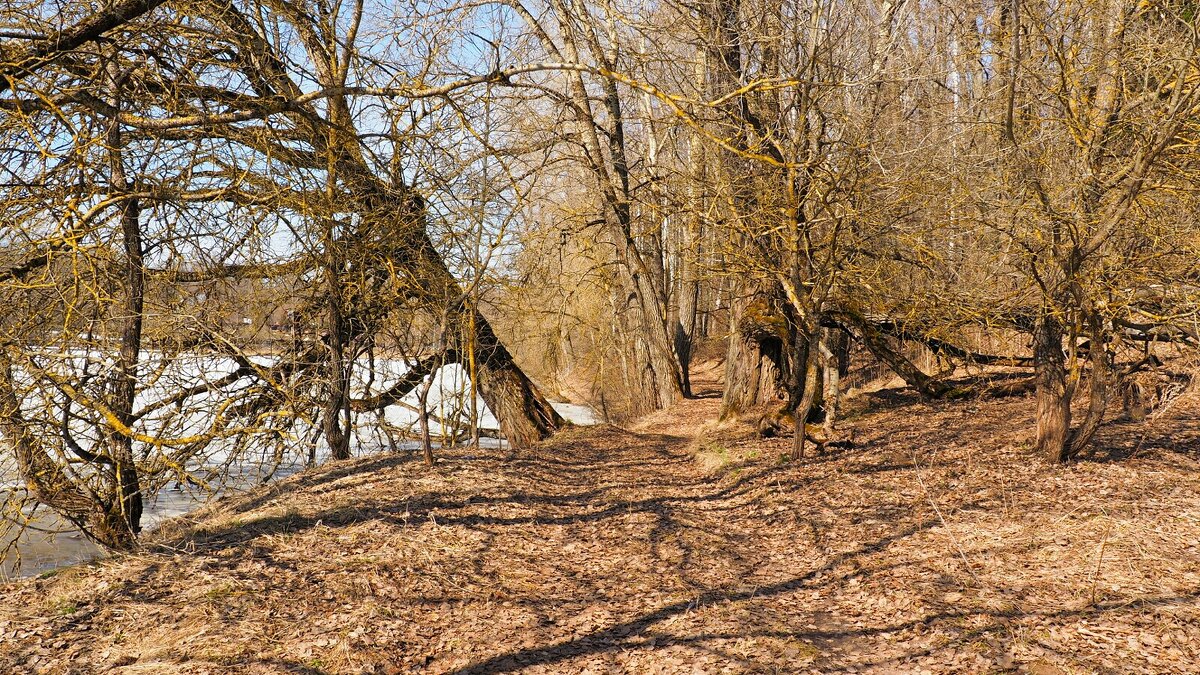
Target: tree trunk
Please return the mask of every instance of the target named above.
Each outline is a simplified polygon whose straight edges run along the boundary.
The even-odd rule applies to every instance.
[[[682,235],[685,241],[680,254],[677,270],[678,284],[678,315],[674,327],[674,348],[680,370],[682,395],[689,398],[693,395],[690,379],[690,368],[697,327],[700,285],[697,271],[698,243],[700,239],[698,232],[699,222]]]
[[[7,354],[0,352],[0,430],[12,447],[17,463],[17,470],[27,489],[32,496],[78,527],[90,539],[105,547],[120,550],[129,550],[136,546],[136,537],[120,508],[112,508],[113,501],[99,499],[84,486],[77,483],[45,446],[42,439],[31,431],[32,426],[22,413],[12,364]]]
[[[474,319],[475,333],[474,344],[480,394],[499,423],[502,433],[512,448],[524,448],[549,437],[555,432],[569,425],[555,410],[518,366],[510,353],[495,334],[489,322],[476,310],[469,309],[475,313]]]
[[[1039,319],[1034,331],[1034,353],[1037,408],[1036,451],[1052,463],[1060,463],[1068,460],[1067,443],[1071,419],[1071,394],[1062,346],[1063,333],[1061,325],[1056,318],[1045,314]]]
[[[674,346],[680,368],[682,391],[683,396],[691,398],[693,394],[690,379],[690,367],[697,326],[697,313],[699,284],[692,273],[693,269],[691,262],[682,262],[678,321],[675,327]]]
[[[859,332],[858,336],[873,355],[885,364],[908,384],[927,398],[940,398],[949,392],[949,387],[926,374],[889,343],[887,337],[864,318],[852,313],[847,312],[840,315]]]
[[[795,359],[794,368],[796,380],[795,387],[799,395],[793,394],[791,407],[795,425],[791,458],[795,460],[803,459],[806,436],[805,431],[809,416],[813,408],[821,387],[818,346],[810,333],[802,328],[795,331],[793,358]]]
[[[704,230],[704,212],[706,204],[705,185],[706,174],[704,142],[699,134],[690,134],[688,148],[688,172],[690,180],[687,190],[687,219],[683,227],[679,228],[680,242],[676,276],[678,281],[678,313],[677,322],[674,326],[674,345],[681,372],[682,392],[685,397],[693,396],[690,379],[691,358],[697,332],[700,289],[698,270]],[[696,84],[698,91],[704,91],[707,85],[707,49],[697,47]]]
[[[627,404],[626,413],[634,416],[648,413],[660,408],[658,393],[659,389],[652,364],[651,347],[646,338],[642,315],[634,299],[634,293],[629,290],[627,283],[612,284],[609,294],[613,317],[613,335],[620,358],[621,387]]]
[[[399,381],[383,393],[352,402],[353,409],[360,411],[384,408],[398,401],[421,386],[424,377],[433,374],[440,366],[464,362],[466,350],[472,350],[476,374],[475,383],[479,394],[499,423],[501,432],[512,448],[523,448],[545,439],[569,425],[554,409],[518,366],[510,353],[495,334],[489,322],[475,309],[467,308],[463,311],[474,312],[474,317],[466,325],[474,328],[474,339],[460,337],[457,341],[467,343],[453,346],[445,352],[415,363]]]
[[[725,368],[725,387],[722,404],[721,419],[728,419],[756,406],[779,401],[784,375],[783,335],[785,331],[778,318],[778,309],[765,292],[757,291],[749,297],[734,300],[732,321],[735,328],[729,338]]]
[[[607,176],[601,187],[606,197],[606,220],[612,237],[616,240],[620,266],[630,278],[630,288],[636,303],[651,373],[655,408],[667,409],[683,396],[683,378],[669,327],[666,276],[662,261],[661,224],[656,221],[650,229],[652,236],[639,235],[647,242],[639,248],[631,207],[633,200],[630,185],[630,172],[625,137],[625,118],[620,91],[614,78],[602,78],[600,85],[604,93],[603,99],[608,126],[603,132],[607,142],[609,170],[604,172]],[[609,68],[617,69],[618,49],[614,40],[606,51],[599,43],[593,43],[593,49],[606,61]],[[591,127],[593,134],[598,126],[594,121]],[[648,254],[643,254],[642,248],[649,248]],[[595,33],[589,33],[593,41]]]
[[[827,438],[832,438],[841,401],[841,380],[848,373],[849,361],[849,335],[843,330],[836,328],[823,328],[822,359],[825,416],[823,422],[823,429]]]
[[[418,391],[418,417],[423,460],[426,466],[432,466],[434,462],[429,420],[428,397],[436,371],[428,376],[422,383]]]
[[[751,408],[765,404],[779,401],[779,384],[781,380],[781,343],[771,339],[760,339],[742,334],[730,335],[725,368],[725,384],[720,419],[730,419]]]
[[[350,399],[350,386],[353,356],[348,357],[352,339],[351,332],[346,320],[346,301],[351,294],[344,279],[347,259],[336,234],[337,170],[336,136],[331,128],[327,152],[326,195],[328,214],[324,222],[323,243],[325,250],[325,301],[328,339],[326,345],[329,354],[326,383],[328,395],[325,405],[323,424],[326,441],[334,460],[349,460],[352,429],[352,415]],[[345,116],[341,106],[331,106],[330,115],[335,124]]]
[[[144,246],[140,222],[140,205],[137,199],[127,199],[122,203],[120,217],[124,262],[123,276],[125,295],[124,304],[120,309],[120,348],[112,382],[110,405],[115,416],[128,428],[134,423],[134,409],[143,326],[145,287]],[[111,467],[112,492],[106,504],[110,522],[106,529],[117,531],[112,535],[121,548],[127,548],[140,529],[140,520],[143,508],[141,488],[130,436],[114,431],[108,436]],[[114,194],[127,194],[130,190],[124,167],[120,123],[112,118],[106,139],[110,155],[111,189]],[[119,110],[120,104],[118,74],[110,67],[109,77],[113,88],[113,102]]]
[[[633,311],[634,322],[646,347],[637,365],[649,366],[648,391],[644,392],[644,398],[654,402],[655,409],[664,409],[674,404],[683,394],[681,369],[667,325],[666,306],[659,294],[653,275],[632,237],[628,209],[626,205],[609,213],[609,232],[615,242],[618,254],[618,268],[630,302],[625,304]]]
[[[341,309],[340,297],[335,288],[331,288],[327,305],[329,358],[327,380],[328,398],[325,403],[323,425],[325,438],[333,459],[342,460],[350,458],[351,423],[350,392],[350,377],[351,365],[346,357],[346,331]],[[326,270],[331,278],[330,287],[336,286],[336,272],[332,267]]]
[[[1069,436],[1067,444],[1067,458],[1075,458],[1090,445],[1103,420],[1106,411],[1113,382],[1111,353],[1107,346],[1108,333],[1103,318],[1097,312],[1092,312],[1089,321],[1090,342],[1088,358],[1091,369],[1089,387],[1089,406],[1083,422]]]
[[[111,406],[114,413],[126,428],[134,423],[134,408],[141,341],[145,282],[144,276],[143,249],[139,218],[139,210],[136,200],[130,200],[124,207],[121,219],[126,258],[125,265],[126,300],[122,312],[121,345],[114,376]],[[140,482],[133,455],[132,437],[114,431],[111,437],[111,453],[113,461],[113,492],[117,497],[111,506],[114,523],[122,521],[132,534],[140,531],[140,520],[143,508]]]
[[[624,132],[625,123],[619,87],[612,78],[602,78],[600,101],[605,110],[606,120],[593,112],[591,96],[580,72],[570,72],[568,76],[572,106],[602,203],[604,228],[616,249],[617,269],[628,298],[634,301],[626,304],[635,310],[634,318],[646,347],[636,367],[648,366],[647,377],[639,377],[638,382],[648,382],[649,391],[639,392],[641,399],[654,402],[654,408],[666,408],[683,396],[682,373],[674,349],[672,332],[668,328],[665,289],[638,248],[632,220],[630,179]],[[575,15],[568,3],[554,2],[560,27],[563,51],[568,60],[579,62],[580,55],[573,24]],[[594,33],[582,37],[589,42],[596,55],[607,61],[610,68],[617,68],[615,43],[605,50]]]
[[[373,245],[380,248],[377,274],[386,278],[386,283],[395,283],[394,275],[402,275],[405,282],[401,292],[417,299],[421,305],[437,316],[446,316],[445,324],[451,340],[445,360],[438,360],[438,366],[460,361],[467,350],[472,350],[479,393],[499,423],[501,432],[513,448],[523,448],[548,437],[568,424],[553,408],[524,373],[471,299],[465,296],[425,230],[426,213],[423,201],[413,193],[399,203],[383,189],[371,191],[364,201],[364,237],[375,237]],[[403,391],[395,387],[388,395],[397,398],[406,394],[420,383],[407,378]],[[361,327],[375,325],[380,319],[374,316],[354,316],[354,324]],[[383,315],[392,307],[376,307],[367,299],[359,303]],[[463,335],[459,325],[474,335]]]

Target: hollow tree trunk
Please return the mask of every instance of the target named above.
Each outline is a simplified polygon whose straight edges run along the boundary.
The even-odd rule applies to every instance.
[[[1061,325],[1056,318],[1045,314],[1036,324],[1033,337],[1037,410],[1035,450],[1052,463],[1061,463],[1068,459],[1067,443],[1071,420],[1071,394],[1066,367],[1066,361],[1062,346],[1063,334]]]
[[[739,334],[730,335],[725,368],[725,387],[720,418],[728,419],[756,406],[779,401],[779,386],[781,375],[782,346],[778,341]]]
[[[734,301],[732,321],[734,329],[729,337],[725,370],[725,387],[720,418],[727,419],[754,407],[779,401],[784,378],[783,329],[774,305],[765,291],[757,291],[751,295]]]

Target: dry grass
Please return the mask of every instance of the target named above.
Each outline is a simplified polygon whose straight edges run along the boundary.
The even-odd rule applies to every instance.
[[[1030,399],[926,405],[882,391],[889,399],[883,413],[866,397],[853,415],[857,447],[799,463],[779,462],[791,440],[717,434],[727,461],[706,471],[688,449],[711,443],[717,399],[704,397],[648,418],[630,431],[612,427],[578,430],[515,459],[456,451],[431,470],[401,458],[381,457],[330,465],[218,505],[158,533],[144,552],[0,587],[0,672],[226,673],[483,672],[997,672],[1193,672],[1200,659],[1200,424],[1200,402],[1190,397],[1146,425],[1116,424],[1104,429],[1097,458],[1064,468],[1047,467],[1031,455]]]

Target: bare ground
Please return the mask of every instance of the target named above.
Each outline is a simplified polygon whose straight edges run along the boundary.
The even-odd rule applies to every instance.
[[[992,672],[1073,673],[1198,672],[1200,650],[1200,401],[1186,397],[1149,423],[1108,425],[1096,458],[1064,468],[1046,466],[1031,454],[1031,400],[923,404],[894,394],[882,413],[867,399],[850,421],[856,447],[797,463],[780,461],[791,440],[759,440],[711,423],[720,402],[710,393],[627,428],[578,429],[534,451],[507,458],[450,450],[432,471],[407,458],[382,457],[332,464],[214,506],[158,532],[140,554],[67,569],[53,576],[0,586],[0,672],[227,673],[451,673]]]

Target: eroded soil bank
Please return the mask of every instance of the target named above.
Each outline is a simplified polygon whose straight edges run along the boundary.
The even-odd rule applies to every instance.
[[[855,447],[796,463],[779,461],[790,439],[757,440],[711,424],[719,403],[710,393],[627,428],[578,429],[536,450],[509,457],[465,450],[447,452],[433,470],[406,458],[384,457],[331,464],[242,497],[227,499],[158,532],[143,552],[0,587],[0,672],[248,673],[751,672],[1195,672],[1200,646],[1200,403],[1187,397],[1148,423],[1111,425],[1103,431],[1097,457],[1065,468],[1044,466],[1030,451],[1032,402],[1027,399],[939,404],[889,399],[887,412],[873,412],[867,398],[850,420]]]

